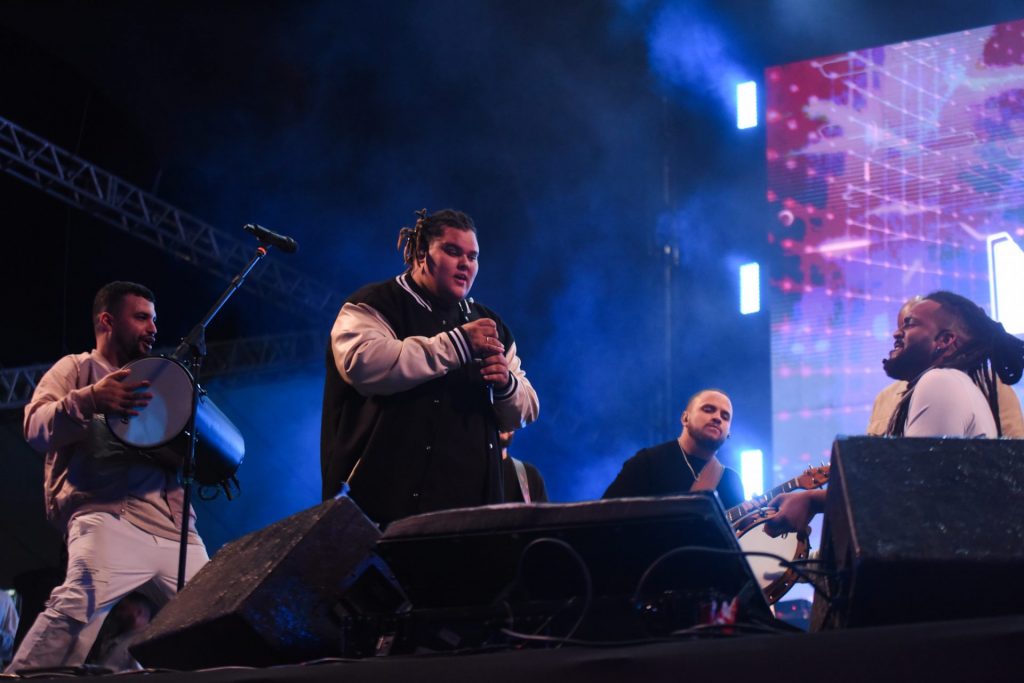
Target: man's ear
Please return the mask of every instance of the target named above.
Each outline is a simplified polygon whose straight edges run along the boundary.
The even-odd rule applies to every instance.
[[[99,325],[100,329],[104,331],[108,331],[112,329],[112,322],[113,318],[112,314],[108,311],[101,311],[98,316]]]
[[[942,330],[936,337],[936,354],[937,356],[945,353],[956,345],[957,338],[956,333],[950,330]]]

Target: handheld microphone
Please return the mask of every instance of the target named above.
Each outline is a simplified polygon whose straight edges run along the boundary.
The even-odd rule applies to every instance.
[[[464,324],[470,322],[470,303],[472,303],[472,298],[467,299],[459,300],[458,307]]]
[[[459,301],[458,305],[463,322],[466,323],[470,322],[470,306],[473,302],[473,298],[471,297]],[[493,383],[487,383],[486,387],[490,404],[494,405],[494,400]]]
[[[295,253],[298,249],[298,243],[292,238],[275,232],[256,224],[247,224],[243,226],[243,230],[252,234],[260,241],[264,243],[275,247],[285,253]]]

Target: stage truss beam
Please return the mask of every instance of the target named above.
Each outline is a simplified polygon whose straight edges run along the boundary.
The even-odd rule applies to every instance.
[[[0,167],[7,173],[139,239],[228,281],[248,263],[255,250],[256,242],[239,238],[211,226],[164,201],[74,155],[58,146],[0,117]],[[289,310],[304,314],[312,321],[331,320],[340,308],[341,300],[333,290],[313,280],[298,270],[266,258],[248,279],[244,289]]]

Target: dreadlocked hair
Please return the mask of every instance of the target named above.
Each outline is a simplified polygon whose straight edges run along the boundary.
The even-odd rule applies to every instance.
[[[417,219],[413,227],[402,227],[398,237],[397,248],[403,252],[404,263],[410,268],[419,260],[425,256],[432,241],[442,236],[446,227],[477,232],[472,218],[461,211],[450,209],[443,209],[429,215],[425,208],[415,212]]]
[[[955,349],[954,353],[935,366],[961,370],[971,378],[985,396],[994,418],[998,435],[1003,436],[999,412],[996,378],[1009,385],[1017,383],[1024,372],[1024,341],[1006,332],[1002,324],[991,320],[983,309],[964,297],[948,291],[936,291],[923,298],[939,304],[944,312],[952,317],[960,339],[966,340]],[[909,412],[909,403],[919,378],[915,378],[908,385],[890,421],[888,434],[902,437]]]
[[[909,382],[896,408],[890,418],[886,433],[890,436],[900,437],[904,435],[906,421],[909,414],[909,404],[913,389],[917,382],[917,378]]]

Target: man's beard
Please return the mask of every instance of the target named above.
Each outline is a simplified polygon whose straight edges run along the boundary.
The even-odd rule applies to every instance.
[[[133,338],[120,339],[118,345],[127,363],[147,356],[148,352],[144,350],[144,345],[142,339],[138,337],[131,337]]]
[[[924,349],[913,347],[904,347],[900,354],[883,360],[883,369],[890,378],[897,380],[909,381],[920,374],[929,367],[930,359]]]
[[[705,436],[698,434],[694,434],[693,437],[694,441],[702,448],[708,451],[715,452],[724,444],[727,438],[724,434],[716,438]]]

